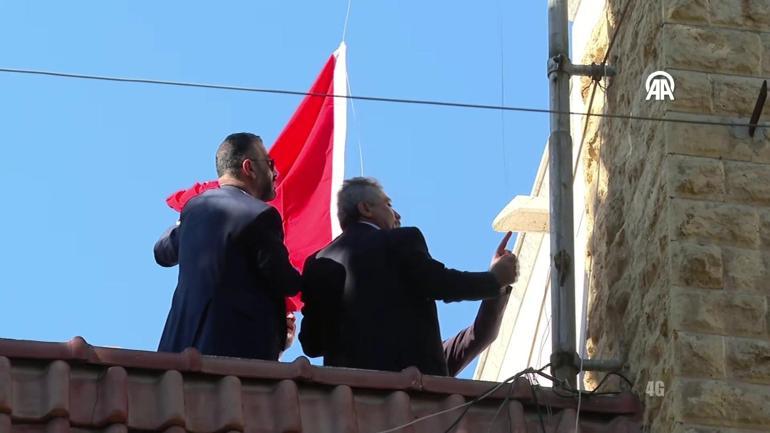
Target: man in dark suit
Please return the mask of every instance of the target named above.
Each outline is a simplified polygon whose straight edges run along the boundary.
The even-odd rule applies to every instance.
[[[303,274],[303,320],[299,336],[304,352],[311,357],[324,356],[324,365],[396,371],[415,365],[425,374],[448,375],[448,370],[439,330],[435,300],[451,301],[474,300],[497,297],[508,292],[516,274],[516,258],[507,250],[495,257],[489,272],[463,272],[447,268],[429,255],[425,240],[418,228],[400,228],[400,216],[391,206],[390,200],[376,181],[368,178],[353,178],[345,182],[338,195],[338,216],[343,233],[325,248],[307,259]]]
[[[282,222],[278,212],[265,202],[275,198],[274,182],[278,174],[259,137],[249,133],[237,133],[227,137],[216,152],[216,166],[221,188],[209,190],[191,199],[182,210],[179,223],[168,230],[156,243],[154,250],[156,262],[164,267],[179,264],[178,282],[159,346],[158,351],[179,352],[188,347],[196,347],[202,354],[276,360],[286,341],[287,330],[284,298],[297,293],[300,287],[300,275],[290,264],[283,240]]]

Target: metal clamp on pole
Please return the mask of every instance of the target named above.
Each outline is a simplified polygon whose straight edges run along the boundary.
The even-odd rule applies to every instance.
[[[572,64],[570,60],[565,56],[560,54],[549,59],[548,64],[548,72],[549,76],[553,73],[560,71],[565,72],[571,76],[589,76],[595,81],[599,81],[601,78],[614,76],[618,73],[615,67],[604,64],[591,63],[590,65]]]
[[[582,362],[582,371],[600,371],[604,372],[615,371],[621,369],[624,363],[621,359],[583,359]]]

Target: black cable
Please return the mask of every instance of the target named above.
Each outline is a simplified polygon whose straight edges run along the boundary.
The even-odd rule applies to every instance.
[[[606,50],[601,63],[601,66],[605,66],[609,58],[610,53],[615,42],[620,29],[624,21],[627,12],[632,1],[633,0],[627,0],[617,24],[610,39],[607,50]],[[580,144],[578,149],[581,149],[584,143],[588,126],[589,119],[593,114],[591,112],[594,101],[597,86],[600,86],[600,79],[594,78],[590,99],[586,115],[584,121],[584,125]],[[595,116],[601,117],[598,113]],[[606,87],[602,90],[606,92]]]
[[[518,378],[525,374],[537,372],[531,367],[530,367],[510,377],[496,386],[491,390],[476,398],[467,404],[464,410],[444,432],[445,433],[450,433],[461,421],[467,413],[471,406],[486,398],[508,382],[511,382],[511,388],[510,393]]]
[[[718,126],[745,127],[751,127],[750,123],[729,122],[683,119],[661,118],[655,117],[600,113],[593,114],[580,112],[566,111],[524,107],[466,103],[442,101],[366,96],[340,95],[314,92],[307,92],[277,89],[260,88],[226,85],[131,78],[103,76],[46,71],[8,68],[0,68],[0,72],[49,76],[117,82],[176,86],[261,93],[303,96],[332,97],[355,100],[449,107],[539,113],[553,113],[586,116],[591,116],[615,119],[635,120]],[[770,128],[770,124],[757,124],[755,127]]]
[[[437,412],[421,417],[415,419],[409,422],[395,427],[380,431],[377,433],[388,433],[396,431],[433,417],[441,415],[463,407],[467,408],[485,399],[496,392],[499,389],[507,383],[512,381],[514,382],[522,375],[531,372],[535,372],[536,370],[529,368],[508,378],[501,382],[496,384],[481,395],[470,401],[460,405]],[[458,424],[467,411],[466,409],[447,431],[448,432],[457,424]]]
[[[607,50],[602,61],[602,66],[604,66],[608,60],[611,51],[613,47],[620,29],[622,25],[627,12],[632,1],[633,0],[627,0],[624,8],[619,19],[609,43]]]
[[[617,371],[611,371],[606,374],[595,388],[587,393],[592,395],[596,395],[597,390],[604,384],[609,377],[613,376],[617,376],[624,380],[628,384],[631,390],[633,387],[633,383],[626,377]]]
[[[503,408],[507,406],[511,396],[515,382],[510,382],[509,390],[501,404],[499,405],[497,410],[491,421],[488,426],[487,433],[491,433],[493,427],[496,420]],[[510,410],[508,410],[508,415],[509,431],[512,430],[512,420],[510,414]]]
[[[489,426],[488,431],[489,433],[493,427],[494,422],[499,414],[500,410],[507,405],[510,399],[513,388],[513,383],[512,383],[508,393],[498,409]],[[513,429],[513,421],[511,415],[510,410],[507,410],[508,426],[510,431],[514,430]],[[537,374],[544,374],[543,371],[544,370],[551,366],[550,362],[534,372]],[[530,386],[532,386],[531,383],[530,381]]]
[[[537,413],[542,431],[544,433],[546,433],[544,422],[541,411],[540,410],[540,406],[538,402],[536,393],[535,388],[530,381],[530,388],[532,393],[533,401],[536,407]]]
[[[444,433],[449,433],[457,426],[467,413],[468,412],[471,405],[467,405],[469,406],[466,406],[462,413],[458,416],[452,424],[446,429]]]

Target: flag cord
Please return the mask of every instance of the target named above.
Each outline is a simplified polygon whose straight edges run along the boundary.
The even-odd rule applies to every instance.
[[[353,115],[353,122],[356,133],[356,137],[359,156],[360,172],[360,176],[364,177],[364,162],[362,148],[362,143],[360,134],[360,130],[355,107],[354,100],[350,98],[351,111]],[[346,80],[348,95],[352,95],[352,91],[350,85],[349,72],[346,77]]]
[[[505,92],[504,45],[504,37],[502,15],[502,8],[501,1],[497,0],[498,14],[499,43],[500,51],[500,102],[501,106],[505,106]],[[501,139],[501,146],[504,183],[506,191],[510,191],[508,168],[506,150],[505,146],[506,142],[505,117],[505,111],[500,109]]]
[[[345,43],[350,11],[352,0],[348,0],[348,2],[344,21],[342,37],[342,41]]]
[[[362,145],[358,120],[353,98],[349,98],[351,110],[353,117],[353,125],[355,129],[359,158],[360,172],[360,176],[364,177],[364,165]],[[342,42],[345,43],[351,8],[352,0],[348,0],[344,22],[342,36]],[[351,88],[349,76],[349,72],[346,72],[346,76],[345,80],[347,89],[347,93],[350,97],[353,94]]]

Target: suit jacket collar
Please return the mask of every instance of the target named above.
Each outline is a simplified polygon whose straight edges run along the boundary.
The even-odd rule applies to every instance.
[[[228,190],[233,190],[238,191],[252,198],[256,198],[252,196],[248,192],[234,185],[221,185],[221,188],[224,188]]]
[[[357,221],[357,224],[362,224],[373,228],[377,230],[381,230],[382,228],[371,222],[367,221]]]

